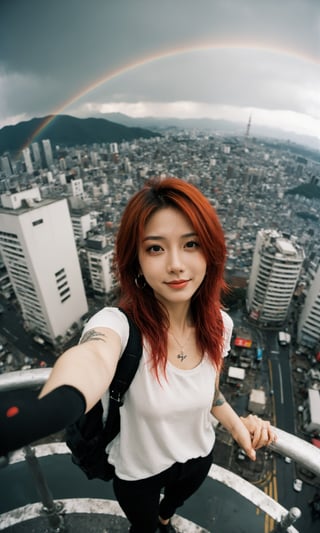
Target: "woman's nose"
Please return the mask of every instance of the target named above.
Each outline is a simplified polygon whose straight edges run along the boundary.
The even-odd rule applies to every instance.
[[[181,253],[178,251],[173,251],[169,254],[168,263],[168,271],[178,271],[180,272],[184,270],[183,259],[182,261]]]

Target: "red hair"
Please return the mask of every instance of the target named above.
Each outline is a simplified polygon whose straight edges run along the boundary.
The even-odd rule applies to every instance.
[[[134,195],[128,203],[123,213],[116,241],[115,252],[115,264],[121,290],[119,306],[130,314],[150,346],[154,372],[158,376],[159,367],[165,372],[167,353],[167,331],[169,327],[169,320],[165,309],[156,299],[151,288],[147,284],[143,289],[136,286],[135,279],[139,273],[138,249],[146,223],[155,212],[164,207],[174,207],[180,210],[190,221],[198,236],[201,249],[207,262],[206,275],[201,285],[191,300],[192,317],[195,325],[197,342],[202,352],[207,354],[218,370],[222,366],[223,325],[220,300],[222,291],[226,288],[224,277],[224,270],[226,258],[226,248],[224,234],[216,212],[210,203],[196,187],[177,178],[155,178],[145,183],[142,189]]]

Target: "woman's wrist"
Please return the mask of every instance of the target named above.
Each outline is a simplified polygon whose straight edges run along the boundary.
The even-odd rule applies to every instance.
[[[80,391],[72,386],[67,385],[63,385],[39,399],[35,391],[25,390],[7,392],[0,395],[0,455],[4,455],[25,445],[59,431],[75,421],[84,413],[86,405],[84,397]]]

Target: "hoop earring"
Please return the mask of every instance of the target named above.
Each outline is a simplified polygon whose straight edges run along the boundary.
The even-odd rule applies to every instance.
[[[134,281],[137,288],[142,290],[143,289],[145,288],[146,284],[145,278],[144,278],[143,274],[139,274],[135,277]]]

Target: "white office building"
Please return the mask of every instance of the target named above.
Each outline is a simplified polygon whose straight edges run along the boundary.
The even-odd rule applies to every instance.
[[[74,234],[76,241],[80,242],[87,238],[87,234],[91,229],[97,225],[96,220],[92,218],[91,213],[86,212],[82,210],[71,209],[71,218]]]
[[[43,141],[42,139],[42,144],[44,155],[45,163],[48,169],[53,165],[53,155],[52,150],[51,143],[50,139],[44,139]]]
[[[31,158],[31,154],[30,149],[31,148],[27,147],[22,150],[22,152],[24,161],[26,169],[26,171],[28,174],[32,174],[34,169],[33,168],[33,164]]]
[[[87,240],[87,247],[86,245],[88,263],[92,288],[95,294],[102,296],[108,294],[114,287],[114,279],[112,273],[113,252],[113,247],[108,243],[105,235],[96,235]]]
[[[119,153],[118,144],[119,143],[113,142],[115,143],[110,143],[110,150],[111,154],[117,154]]]
[[[283,235],[283,234],[274,230],[267,230],[261,229],[257,235],[247,295],[247,310],[251,318],[259,322],[266,323],[270,325],[278,325],[283,324],[286,320],[290,304],[299,276],[304,258],[304,251],[297,243],[295,238]]]
[[[36,168],[41,168],[41,157],[40,150],[38,142],[33,142],[31,146],[31,147],[33,158],[34,163]]]
[[[318,267],[311,280],[308,288],[305,301],[298,323],[298,340],[299,344],[312,348],[320,344],[320,262]]]
[[[10,156],[8,155],[2,155],[0,159],[0,166],[2,171],[6,177],[11,177],[13,174],[13,168]]]
[[[308,401],[305,402],[305,408],[302,414],[303,427],[306,432],[311,434],[320,432],[320,391],[316,389],[308,389]]]
[[[37,187],[17,193],[1,195],[0,220],[0,245],[1,253],[15,293],[20,305],[24,321],[29,330],[38,333],[49,341],[55,343],[57,338],[66,334],[67,330],[85,314],[88,309],[68,206],[66,199],[57,200],[47,199],[42,200]]]
[[[84,194],[83,181],[81,178],[76,178],[72,176],[67,176],[66,179],[67,188],[68,192],[71,196],[76,197],[83,199],[84,198]]]

